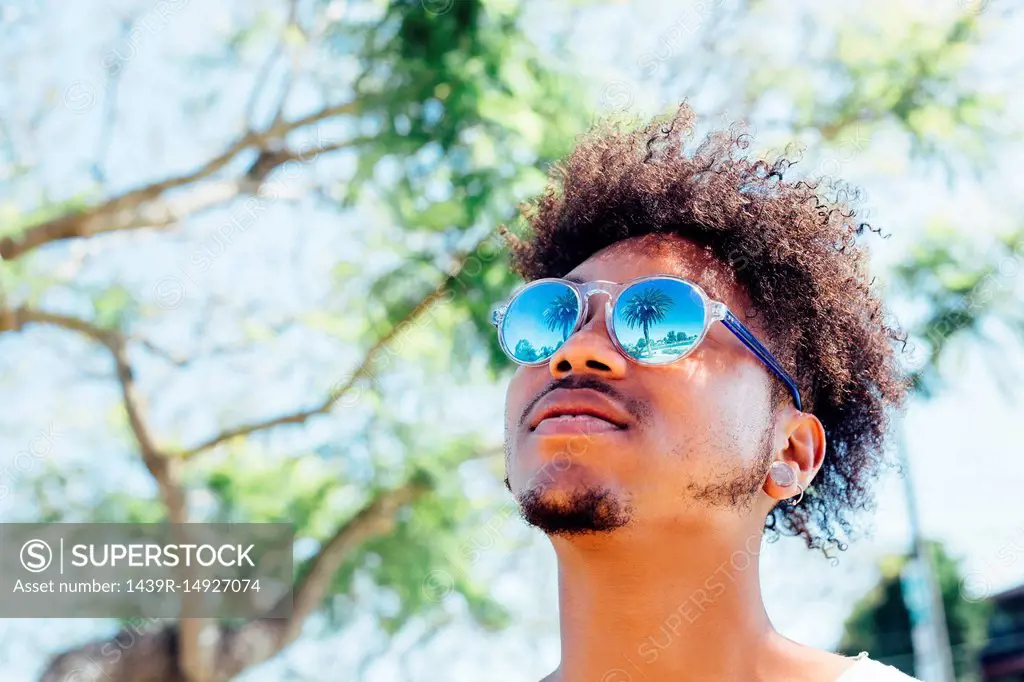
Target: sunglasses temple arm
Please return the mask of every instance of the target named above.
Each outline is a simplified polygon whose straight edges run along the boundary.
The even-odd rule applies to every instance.
[[[722,319],[722,323],[752,352],[782,380],[792,395],[797,409],[802,411],[802,403],[797,386],[795,382],[771,353],[731,311],[726,310]]]

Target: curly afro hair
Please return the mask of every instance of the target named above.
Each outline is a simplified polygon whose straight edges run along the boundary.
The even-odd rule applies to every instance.
[[[695,115],[685,101],[675,113],[635,127],[603,122],[579,138],[575,151],[550,170],[547,191],[521,208],[527,231],[522,239],[509,234],[513,269],[527,280],[562,276],[598,251],[620,240],[652,233],[674,233],[702,247],[730,269],[753,303],[753,312],[770,348],[800,385],[805,411],[814,413],[824,425],[829,452],[799,505],[777,505],[766,519],[766,535],[772,540],[783,534],[803,537],[810,549],[847,548],[838,531],[853,538],[852,514],[873,507],[870,483],[883,463],[888,409],[900,406],[909,385],[897,362],[892,341],[903,341],[898,330],[887,326],[881,302],[867,276],[867,255],[856,238],[867,232],[878,232],[855,218],[846,189],[834,182],[783,178],[794,160],[781,156],[772,160],[746,158],[751,137],[738,127],[712,132],[689,154],[684,147],[694,136]],[[774,382],[778,404],[788,397],[780,382]]]

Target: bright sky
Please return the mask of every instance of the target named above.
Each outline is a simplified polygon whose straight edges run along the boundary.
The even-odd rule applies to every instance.
[[[978,584],[998,590],[1024,580],[1024,511],[1018,497],[1024,478],[1024,434],[1020,406],[998,391],[988,357],[970,356],[955,364],[948,393],[931,403],[912,405],[905,425],[923,532],[946,542]],[[114,275],[147,286],[167,277],[179,277],[189,297],[201,292],[225,295],[242,307],[253,290],[279,308],[314,306],[327,292],[328,273],[343,252],[356,264],[369,245],[354,242],[350,229],[320,230],[323,236],[295,247],[291,229],[297,224],[328,227],[338,219],[333,215],[306,205],[273,208],[269,219],[206,272],[189,265],[191,256],[224,215],[194,222],[176,249],[142,236],[132,243],[131,262],[108,263],[102,273],[87,265],[79,277],[99,282]],[[440,631],[405,661],[379,661],[364,674],[367,681],[434,680],[442,669],[447,680],[534,682],[558,664],[554,558],[544,539],[511,517],[493,539],[477,567],[518,616],[509,630],[487,635],[461,625]],[[211,77],[210,88],[225,91],[212,112],[224,112],[223,126],[204,126],[180,136],[183,124],[161,104],[196,86],[167,64],[180,64],[227,28],[230,0],[182,5],[165,28],[146,38],[130,64],[120,89],[118,134],[109,156],[112,184],[124,188],[152,175],[155,158],[160,169],[187,169],[204,151],[219,148],[246,91]],[[964,178],[952,191],[937,174],[922,178],[899,161],[892,140],[876,139],[850,158],[808,156],[810,167],[829,168],[865,189],[872,219],[896,235],[877,251],[880,262],[899,257],[920,227],[940,217],[983,239],[1019,216],[1024,176],[1014,172],[1022,151],[1020,142],[998,150],[993,170],[1006,170],[1002,180]],[[659,0],[647,3],[618,3],[581,13],[567,46],[573,60],[592,76],[594,108],[625,102],[638,113],[651,113],[684,94],[650,76],[653,64],[667,64],[701,39],[701,5]],[[794,541],[782,541],[767,551],[762,574],[770,614],[784,634],[813,645],[834,646],[851,604],[873,583],[875,560],[907,546],[908,528],[901,482],[892,475],[881,483],[874,538],[854,544],[837,567],[807,552]],[[109,389],[69,382],[77,370],[55,363],[53,336],[47,343],[0,345],[0,468],[37,433],[53,429],[58,435],[51,460],[120,478],[126,449],[100,437],[106,425],[85,422],[81,406],[110,402]],[[76,96],[103,98],[102,86],[96,76],[103,39],[113,31],[114,9],[136,4],[114,1],[43,6],[43,2],[7,2],[2,11],[45,15],[45,38],[35,44],[0,46],[1,59],[14,49],[23,54],[0,82],[0,112],[31,113],[6,103],[22,99],[36,103],[47,94],[58,108],[67,86],[80,81]],[[233,374],[230,365],[168,386],[156,419],[166,433],[201,434],[212,424],[188,411],[192,398],[208,389],[243,395],[254,382],[274,383],[275,393],[252,395],[232,416],[253,408],[272,415],[326,379],[282,362],[257,376]],[[49,191],[64,198],[84,186],[81,167],[69,160],[89,157],[96,144],[100,105],[79,115],[61,108],[44,120],[36,146],[24,151],[47,161]],[[34,680],[48,651],[60,650],[78,638],[102,634],[109,625],[90,621],[21,621],[0,622],[0,656],[9,682]],[[324,644],[292,647],[287,659],[309,671],[307,677],[286,678],[279,667],[265,666],[243,677],[252,682],[285,679],[327,680],[355,658],[352,649],[367,646],[366,628],[358,624]],[[448,397],[447,414],[470,418],[499,437],[504,387],[483,386]],[[1023,58],[1020,25],[995,32],[982,62],[995,82]],[[283,337],[276,343],[280,357],[340,362],[323,338]],[[800,48],[787,39],[793,19],[780,14],[773,30],[747,37],[775,50]],[[267,273],[294,261],[305,264],[301,276],[267,290]],[[546,6],[530,19],[540,35],[571,20]],[[500,483],[469,472],[474,496],[501,495]],[[1024,357],[1019,349],[998,355],[999,374],[1022,369]],[[0,502],[3,518],[33,518],[13,494]],[[61,494],[87,506],[89,490],[71,480]],[[148,495],[151,483],[144,478],[123,480],[124,489]],[[1010,101],[1010,120],[1024,121],[1024,98]],[[1020,267],[1006,277],[1005,285],[1021,290]],[[185,344],[188,328],[160,331]],[[267,229],[275,214],[293,223]],[[699,92],[698,98],[714,100],[714,93]],[[154,384],[166,378],[153,368]],[[672,33],[673,25],[695,29]]]

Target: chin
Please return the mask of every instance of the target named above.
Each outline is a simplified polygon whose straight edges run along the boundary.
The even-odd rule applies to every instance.
[[[518,493],[517,498],[524,520],[549,535],[564,536],[581,535],[608,532],[629,524],[632,512],[630,505],[623,495],[607,487],[591,485],[550,485],[538,484]]]

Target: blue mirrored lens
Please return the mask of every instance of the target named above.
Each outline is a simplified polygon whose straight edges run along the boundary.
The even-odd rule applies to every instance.
[[[651,279],[633,285],[622,292],[615,306],[613,321],[613,328],[620,344],[632,357],[644,363],[657,364],[672,362],[691,349],[698,341],[704,329],[706,313],[702,298],[695,288],[683,282],[666,279]]]
[[[502,340],[507,350],[520,362],[537,362],[549,359],[574,330],[579,313],[579,302],[575,290],[566,284],[558,282],[545,282],[525,289],[511,303],[504,316],[501,328]]]

